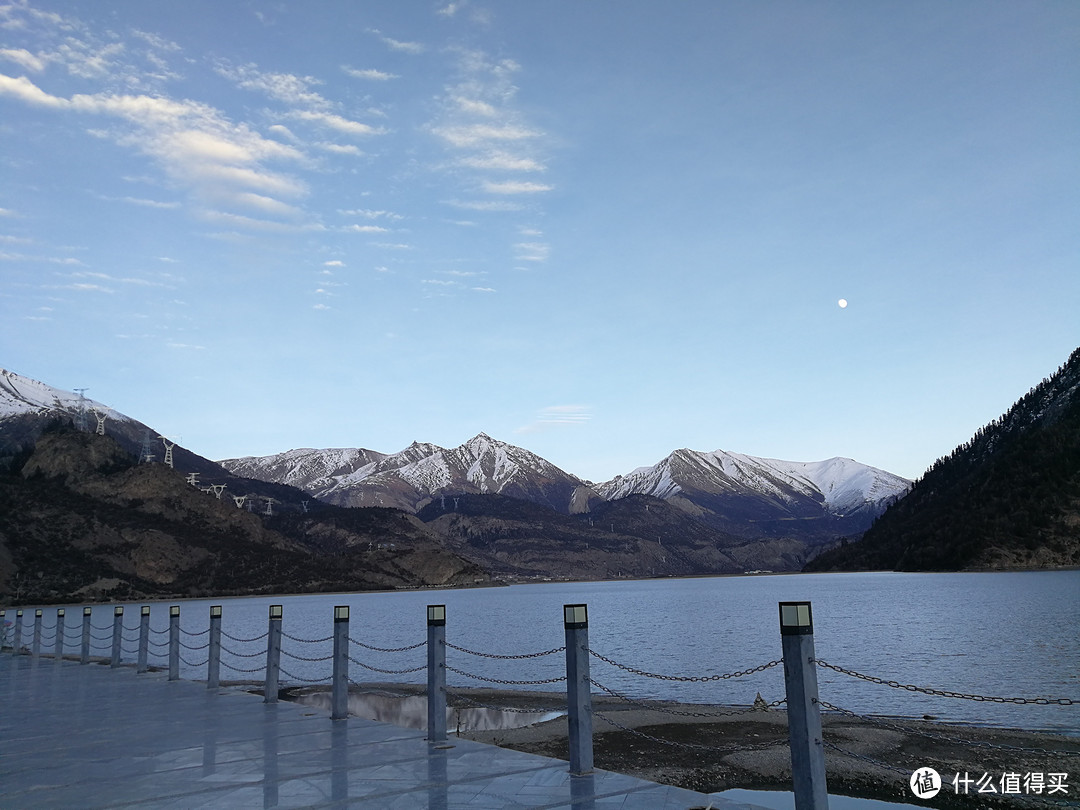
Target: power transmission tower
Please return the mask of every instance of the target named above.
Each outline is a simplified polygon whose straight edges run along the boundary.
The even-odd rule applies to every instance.
[[[145,430],[139,457],[139,463],[151,463],[154,459],[154,455],[152,451],[151,436],[149,429]]]
[[[107,414],[96,409],[92,409],[97,421],[96,435],[105,435],[105,423]]]
[[[173,450],[176,445],[176,442],[171,442],[164,436],[157,437],[162,441],[165,448],[165,454],[164,463],[171,468],[174,468],[173,457]]]
[[[86,411],[87,399],[84,392],[90,389],[86,388],[77,388],[72,390],[79,395],[79,399],[76,404],[76,409],[74,419],[76,428],[81,432],[89,432],[89,428]]]

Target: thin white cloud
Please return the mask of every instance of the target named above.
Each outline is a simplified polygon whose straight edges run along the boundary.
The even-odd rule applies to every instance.
[[[323,263],[325,267],[344,267],[345,263],[340,260],[330,260]]]
[[[538,137],[540,132],[518,124],[484,124],[478,123],[442,126],[434,128],[432,132],[454,147],[460,148],[483,147],[493,142],[512,141],[521,141]]]
[[[346,232],[359,233],[388,233],[390,229],[375,225],[364,225],[352,224],[341,229]]]
[[[517,243],[513,246],[515,251],[515,260],[521,261],[542,262],[546,261],[550,253],[550,246],[544,243],[530,242],[525,242],[521,243]]]
[[[384,218],[392,220],[400,220],[404,218],[402,215],[384,210],[360,209],[339,209],[339,213],[346,216],[357,216],[372,219],[377,219]]]
[[[336,114],[307,110],[301,110],[288,113],[288,117],[299,120],[307,121],[331,128],[346,134],[364,136],[380,134],[384,134],[385,130],[362,123],[350,120]]]
[[[495,182],[485,181],[483,184],[484,191],[497,194],[528,194],[551,191],[554,187],[550,185],[530,182],[516,181]]]
[[[553,428],[579,426],[589,421],[592,417],[591,410],[588,406],[576,405],[556,405],[542,408],[533,421],[514,430],[514,433],[521,434],[534,433]]]
[[[342,70],[348,75],[359,79],[377,81],[386,81],[401,77],[397,74],[390,73],[374,69],[357,69],[343,65]]]
[[[314,145],[321,149],[336,154],[340,154],[356,156],[361,156],[365,153],[354,145],[348,144],[339,144],[328,142],[321,142]]]
[[[470,210],[485,211],[502,211],[506,212],[523,210],[524,206],[518,203],[500,200],[480,200],[476,201],[460,200],[446,200],[446,204],[459,208]]]
[[[218,74],[235,82],[238,87],[263,93],[269,97],[290,105],[310,107],[318,109],[328,109],[333,106],[326,98],[311,89],[313,85],[319,85],[323,82],[309,76],[297,76],[293,74],[260,71],[255,64],[233,66],[226,62],[219,62],[214,69]]]
[[[478,292],[493,293],[497,291],[493,288],[485,287],[472,287],[471,289]]]
[[[47,62],[41,56],[33,54],[25,49],[0,49],[0,57],[18,64],[25,69],[34,72],[40,72],[45,69]]]
[[[386,46],[392,50],[413,55],[417,55],[425,52],[426,48],[423,44],[416,42],[403,41],[395,39],[385,35],[379,29],[368,29],[370,33],[375,34]]]
[[[514,155],[503,152],[490,152],[485,154],[463,157],[457,161],[458,165],[483,170],[540,172],[545,171],[546,167],[538,161],[530,157]]]

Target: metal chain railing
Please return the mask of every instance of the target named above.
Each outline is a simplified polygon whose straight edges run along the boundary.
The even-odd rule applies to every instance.
[[[263,640],[268,637],[269,632],[267,631],[258,636],[250,638],[241,638],[233,636],[222,630],[221,635],[230,640],[239,643],[251,643]]]
[[[206,629],[199,632],[191,632],[181,628],[180,629],[181,634],[193,637],[197,637],[208,634],[210,632],[210,628],[208,626]]]
[[[555,654],[566,651],[566,647],[564,646],[544,651],[524,654],[494,654],[475,651],[462,647],[444,641],[445,646],[451,649],[471,655],[484,658],[504,660],[518,660],[538,658]]]
[[[220,663],[222,667],[238,673],[247,674],[264,671],[265,667],[264,664],[249,669],[235,666],[223,660]]]
[[[348,658],[349,661],[365,669],[384,674],[393,674],[391,675],[406,674],[421,671],[427,668],[426,664],[419,666],[406,669],[400,669],[396,670],[390,669],[383,669],[371,666],[360,661],[350,655]]]
[[[290,652],[282,647],[281,654],[295,660],[306,662],[320,662],[332,659],[333,655],[332,653],[325,656],[317,657],[308,657],[300,656]]]
[[[187,644],[183,641],[178,639],[179,646],[191,651],[197,651],[207,649],[210,645],[209,639],[205,644],[198,646],[192,646]]]
[[[540,680],[516,680],[492,678],[477,675],[459,670],[446,664],[446,670],[465,677],[481,681],[506,685],[544,685],[567,681],[565,675],[553,678]]]
[[[322,685],[330,682],[331,678],[330,676],[326,676],[320,679],[308,679],[292,674],[283,667],[279,667],[280,673],[285,676],[288,681],[304,684],[313,684]]]
[[[647,702],[630,697],[614,690],[595,680],[590,678],[590,683],[604,692],[613,697],[644,709],[651,711],[678,716],[702,718],[714,718],[741,715],[778,707],[786,703],[786,697],[769,703],[764,707],[752,706],[720,711],[708,712],[683,711],[670,708],[661,704]]]
[[[733,679],[760,672],[779,665],[783,663],[782,659],[769,662],[750,669],[735,672],[705,676],[687,676],[669,675],[653,673],[623,664],[590,649],[588,651],[590,655],[610,665],[639,676],[668,681],[687,682],[707,682]]]
[[[413,650],[426,646],[426,641],[407,646],[395,648],[383,648],[366,644],[350,637],[348,637],[349,642],[367,650],[385,653],[399,653]]]
[[[181,655],[178,655],[181,662],[190,667],[196,668],[204,666],[208,664],[208,659],[202,661],[197,663],[189,661]]]
[[[887,680],[834,665],[820,659],[816,659],[815,663],[820,667],[826,668],[840,673],[876,684],[934,696],[1004,704],[1012,704],[1059,705],[1068,706],[1080,704],[1080,700],[1075,700],[1067,698],[1036,698],[987,696],[918,686],[909,684],[903,684],[894,680]]]
[[[316,639],[305,639],[291,635],[282,631],[282,636],[287,639],[300,643],[312,644],[329,642],[333,640],[334,636],[332,635],[324,638]]]
[[[223,651],[238,658],[253,658],[261,656],[265,656],[266,652],[265,650],[258,650],[252,653],[241,653],[233,650],[222,644],[220,648]]]

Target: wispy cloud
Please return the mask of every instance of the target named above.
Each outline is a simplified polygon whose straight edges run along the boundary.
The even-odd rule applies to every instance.
[[[426,47],[422,43],[398,40],[385,35],[378,29],[368,29],[369,33],[376,35],[388,48],[395,51],[414,55],[418,55],[426,51]]]
[[[342,70],[348,75],[355,78],[374,81],[386,81],[401,77],[399,75],[374,69],[358,69],[343,65]]]
[[[106,134],[118,143],[148,155],[157,160],[172,181],[188,186],[202,201],[212,201],[215,206],[255,208],[266,214],[296,218],[300,210],[275,198],[283,196],[296,198],[306,195],[306,186],[296,178],[266,167],[269,162],[283,161],[302,162],[304,157],[295,147],[262,137],[245,124],[234,123],[213,107],[191,100],[178,101],[164,96],[99,94],[80,94],[67,98],[50,94],[24,77],[15,78],[0,73],[0,93],[28,104],[70,114],[106,116],[123,123],[124,127]],[[235,224],[244,225],[241,217]]]
[[[514,244],[515,256],[514,258],[519,261],[541,262],[546,261],[550,253],[550,246],[544,243],[534,242],[523,242]]]
[[[513,431],[517,434],[536,433],[548,429],[583,425],[592,418],[591,407],[579,405],[555,405],[542,408],[533,421]]]
[[[529,194],[549,191],[553,190],[553,186],[531,182],[513,181],[497,182],[485,181],[483,185],[484,190],[490,193],[501,194]]]

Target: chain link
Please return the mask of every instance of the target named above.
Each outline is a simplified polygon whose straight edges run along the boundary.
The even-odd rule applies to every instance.
[[[653,673],[622,664],[590,649],[589,654],[606,663],[633,674],[645,677],[668,681],[689,682],[706,682],[732,679],[742,677],[769,669],[783,663],[782,659],[773,661],[744,671],[706,676],[684,676],[668,675]]]
[[[907,775],[911,774],[912,769],[905,769],[882,762],[873,758],[850,751],[827,741],[823,741],[823,746],[833,750],[845,756],[849,757],[895,772]]]
[[[638,700],[622,694],[590,678],[590,683],[611,696],[644,709],[657,712],[679,716],[703,718],[734,716],[762,711],[763,709],[755,707],[749,707],[717,712],[704,712],[682,711]],[[774,708],[786,703],[786,697],[767,704],[767,708]]]
[[[204,666],[208,664],[209,659],[196,663],[191,662],[186,659],[181,655],[179,655],[179,659],[186,665],[190,667],[196,668]]]
[[[222,630],[221,635],[228,639],[238,643],[250,643],[262,640],[268,637],[269,633],[268,631],[258,636],[251,638],[241,638],[235,637]]]
[[[366,644],[349,637],[349,642],[367,650],[385,653],[396,653],[405,652],[425,646],[427,642],[426,641],[404,647],[394,648],[382,648]]]
[[[324,643],[333,640],[334,636],[331,636],[319,639],[306,639],[293,636],[282,631],[282,636],[287,639],[300,643],[309,643],[307,644]]]
[[[507,660],[519,660],[537,658],[546,656],[562,652],[566,650],[565,646],[535,653],[511,655],[486,653],[470,650],[444,641],[445,646],[454,650],[475,656],[492,659]]]
[[[329,682],[328,676],[317,680],[315,680],[304,678],[294,675],[282,667],[279,668],[280,673],[286,676],[289,681],[305,684],[324,684]]]
[[[363,668],[384,674],[392,674],[394,675],[411,673],[427,669],[426,664],[424,665],[407,669],[394,670],[377,668],[366,664],[348,655],[349,661]]]
[[[182,640],[178,640],[179,646],[191,651],[196,651],[206,649],[210,646],[210,642],[208,640],[205,644],[198,646],[192,646],[185,644]]]
[[[260,665],[254,668],[249,669],[236,667],[222,660],[221,666],[238,673],[252,673],[262,671],[265,667],[264,665]]]
[[[306,657],[295,655],[285,649],[281,649],[281,654],[293,659],[306,662],[320,662],[332,659],[333,655],[332,653],[328,655],[319,657]]]
[[[196,637],[208,634],[210,632],[210,628],[208,626],[206,629],[197,633],[187,631],[180,627],[180,632],[185,635],[193,637]]]
[[[880,685],[936,696],[969,700],[980,702],[989,702],[1005,704],[1013,704],[1060,705],[1067,706],[1080,704],[1080,700],[1075,700],[1067,698],[1042,698],[1000,697],[988,696],[915,686],[910,684],[902,684],[894,680],[887,680],[830,664],[820,659],[816,659],[817,665],[850,676]]]
[[[513,680],[490,678],[461,671],[446,664],[446,669],[459,675],[486,682],[507,685],[541,685],[552,684],[566,681],[566,675],[554,678],[541,680]]]
[[[254,658],[260,656],[264,656],[267,652],[264,650],[259,650],[253,653],[247,654],[237,652],[223,645],[220,646],[222,650],[238,658]]]

